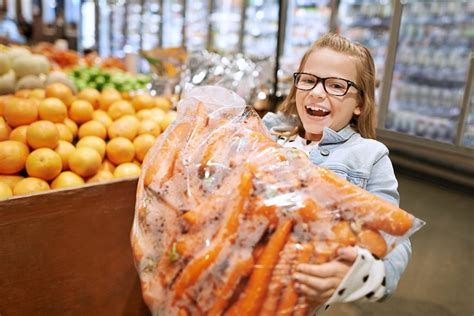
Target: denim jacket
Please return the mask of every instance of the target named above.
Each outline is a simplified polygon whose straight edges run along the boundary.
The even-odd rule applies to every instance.
[[[354,184],[395,205],[399,205],[398,183],[395,176],[392,164],[388,156],[388,150],[386,146],[376,140],[364,138],[349,126],[337,132],[325,127],[318,146],[313,146],[308,152],[310,160],[315,164],[330,170]],[[386,280],[386,292],[385,297],[392,295],[395,291],[399,280],[408,263],[411,253],[411,246],[409,238],[400,243],[383,259],[385,268]],[[262,120],[271,133],[273,129],[283,130],[290,130],[297,122],[285,117],[281,114],[269,113]],[[292,147],[291,142],[287,142],[285,146]],[[278,142],[278,135],[274,139]]]

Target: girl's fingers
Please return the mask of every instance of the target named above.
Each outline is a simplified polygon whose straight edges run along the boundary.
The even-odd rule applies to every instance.
[[[318,300],[318,292],[315,290],[303,284],[297,283],[296,287],[297,291],[305,295],[311,300]]]
[[[338,250],[338,255],[339,255],[338,259],[341,260],[341,259],[352,263],[355,261],[358,255],[358,252],[356,247],[346,247]]]
[[[301,264],[297,266],[297,271],[305,274],[317,277],[324,278],[332,277],[337,276],[343,277],[350,267],[346,264],[341,262],[335,261],[331,261],[326,263],[320,264]]]
[[[334,289],[332,289],[324,291],[318,291],[308,286],[303,284],[297,283],[296,286],[297,291],[302,294],[306,296],[309,300],[315,302],[319,304],[323,303],[329,299],[333,294],[334,293]]]
[[[294,279],[300,284],[305,285],[317,291],[323,292],[328,290],[337,288],[337,287],[340,282],[341,281],[337,278],[321,278],[312,276],[305,274],[299,273],[294,274]]]

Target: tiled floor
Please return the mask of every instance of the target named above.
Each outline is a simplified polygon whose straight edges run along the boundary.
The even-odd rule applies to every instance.
[[[427,224],[411,238],[413,253],[410,263],[401,280],[396,294],[389,300],[382,303],[348,304],[331,307],[325,315],[330,316],[340,315],[349,316],[373,316],[377,315],[398,316],[418,316],[422,315],[439,316],[474,316],[474,193],[466,191],[462,192],[423,180],[417,179],[408,175],[398,173],[399,189],[401,196],[401,207],[427,222]]]

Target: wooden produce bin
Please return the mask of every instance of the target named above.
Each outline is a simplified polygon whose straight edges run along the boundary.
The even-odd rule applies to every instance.
[[[138,276],[133,264],[131,248],[129,238],[134,213],[135,195],[137,178],[101,184],[89,185],[75,189],[54,191],[23,197],[19,197],[0,202],[0,316],[25,315],[131,315],[151,315],[142,300]]]

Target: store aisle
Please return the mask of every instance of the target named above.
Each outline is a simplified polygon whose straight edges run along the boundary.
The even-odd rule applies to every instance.
[[[465,192],[461,192],[422,180],[418,179],[406,174],[397,173],[401,198],[401,207],[427,222],[425,226],[412,237],[413,255],[408,267],[402,278],[396,294],[388,301],[381,303],[362,303],[334,306],[328,310],[327,316],[343,315],[348,316],[408,316],[421,316],[425,315],[434,316],[472,316],[474,312],[474,224],[473,220],[474,210],[474,194]]]

